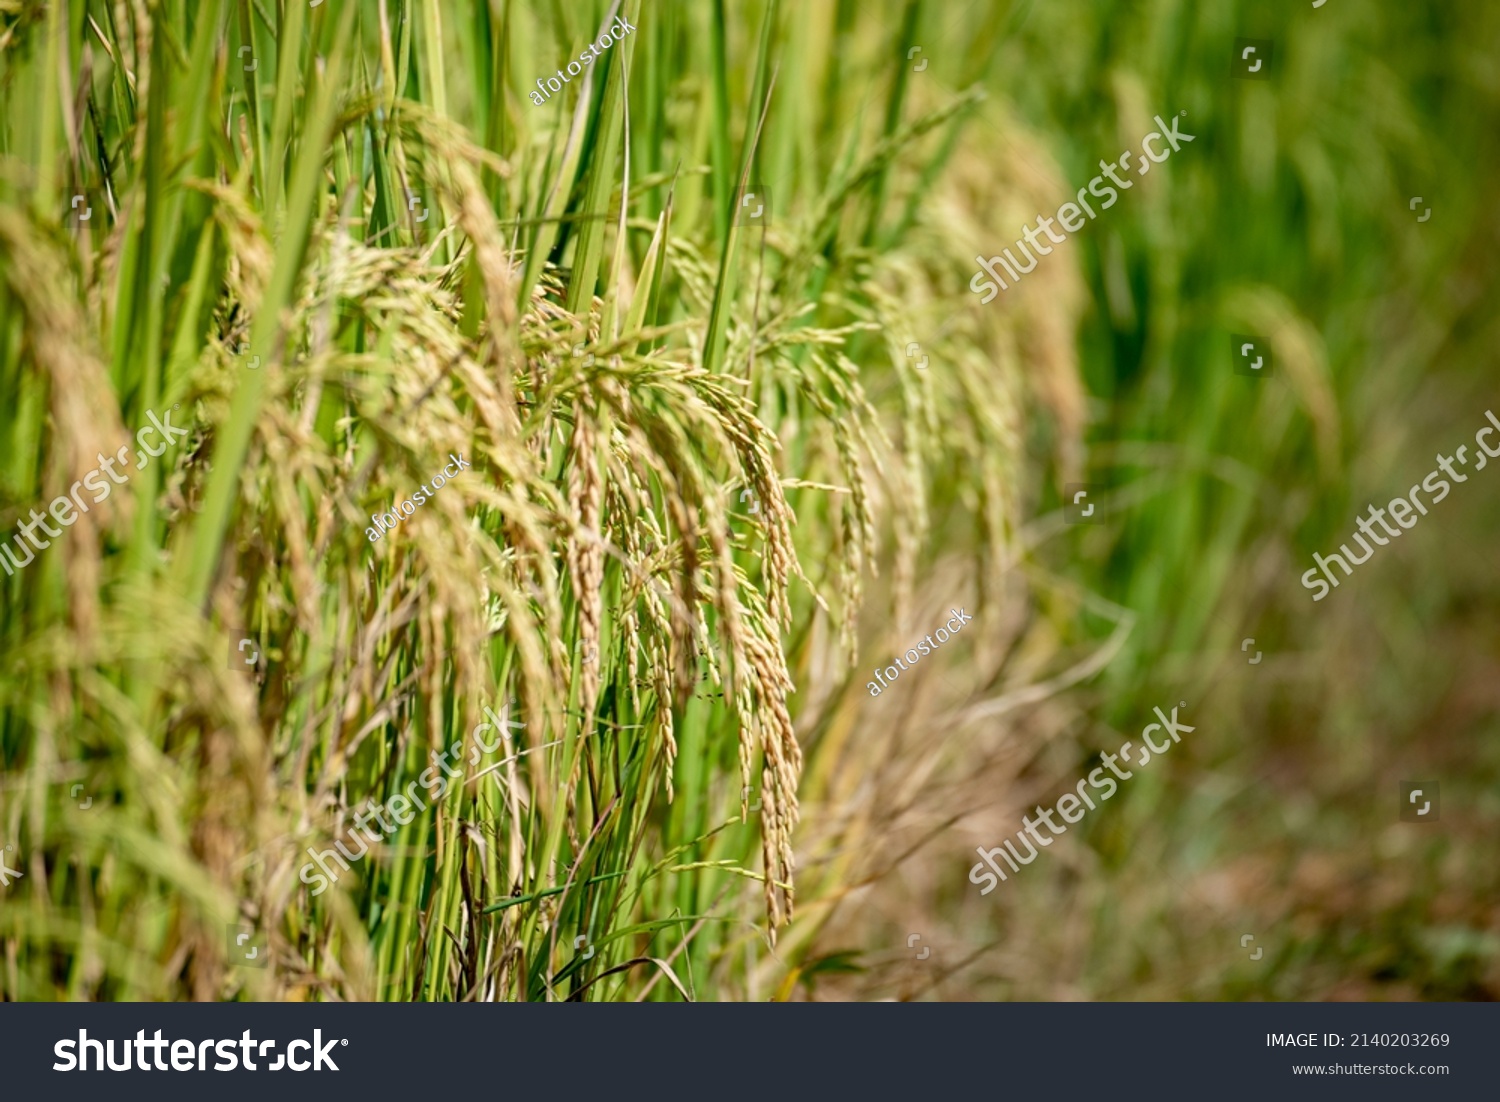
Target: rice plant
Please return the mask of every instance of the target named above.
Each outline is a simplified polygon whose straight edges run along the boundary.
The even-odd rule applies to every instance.
[[[815,84],[821,59],[785,49],[802,24],[849,33],[849,12],[624,5],[534,13],[519,5],[405,3],[18,4],[4,18],[4,378],[17,412],[6,424],[5,518],[15,527],[153,411],[170,406],[192,435],[5,584],[4,819],[24,855],[24,885],[0,898],[10,998],[522,999],[721,996],[739,991],[794,914],[802,741],[792,719],[798,667],[816,666],[820,694],[848,678],[887,501],[902,500],[895,608],[908,607],[935,470],[934,384],[899,352],[901,328],[937,306],[944,241],[890,201],[937,171],[979,93],[948,94],[908,107],[895,90],[882,125],[833,151],[795,141],[845,117],[839,91],[812,121],[788,89]],[[1002,546],[1012,520],[1013,396],[939,383],[985,453],[985,523]],[[619,40],[543,110],[526,99],[523,66],[617,27]],[[269,935],[270,969],[236,969],[224,931],[240,922]],[[748,227],[733,216],[754,175],[774,180],[771,219]],[[859,47],[890,46],[862,25]],[[900,411],[895,440],[880,408]]]

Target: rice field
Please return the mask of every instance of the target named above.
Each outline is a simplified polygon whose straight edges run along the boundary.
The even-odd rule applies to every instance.
[[[1483,476],[1317,605],[1296,580],[1310,562],[1500,405],[1493,366],[1497,217],[1484,178],[1500,164],[1500,12],[1479,0],[1430,5],[1221,3],[624,0],[551,5],[513,0],[0,0],[0,549],[0,854],[0,997],[10,1000],[1488,999],[1500,996],[1495,492]],[[1196,728],[1170,758],[992,895],[966,880],[976,846],[990,847],[1177,701]],[[990,304],[970,287],[976,265],[1179,112],[1187,144]],[[1441,824],[1398,823],[1399,785],[1441,778]],[[971,621],[893,679],[881,671],[961,608]],[[1268,80],[1232,76],[1236,37],[1276,42]],[[1236,375],[1230,334],[1264,340],[1273,376]],[[1087,484],[1098,523],[1069,524],[1069,486]],[[187,431],[157,454],[143,441],[157,417]]]

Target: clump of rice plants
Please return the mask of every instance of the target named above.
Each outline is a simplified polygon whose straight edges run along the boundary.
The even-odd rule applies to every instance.
[[[618,6],[637,29],[541,110],[527,101],[518,58],[573,54],[617,9],[394,0],[313,7],[219,0],[151,5],[17,5],[0,15],[0,375],[8,395],[0,519],[12,528],[161,406],[177,408],[193,434],[17,579],[0,579],[0,830],[18,842],[26,876],[0,896],[4,993],[14,999],[550,999],[746,997],[793,916],[837,888],[796,868],[801,793],[837,805],[805,769],[859,657],[860,620],[890,527],[894,622],[911,620],[944,472],[973,462],[964,493],[976,562],[1002,560],[1019,524],[1020,344],[1068,329],[1075,306],[1053,306],[1018,327],[1004,311],[938,328],[965,252],[961,185],[944,184],[954,143],[980,103],[977,91],[891,92],[883,119],[865,122],[837,72],[894,48],[889,32],[837,8]],[[1076,386],[1069,357],[1054,349],[1043,400],[1075,432]],[[241,923],[266,933],[270,967],[238,968],[224,930]],[[770,223],[746,227],[732,217],[753,176],[773,182]],[[371,519],[421,486],[423,505],[372,542]],[[944,371],[918,369],[903,350],[915,325]],[[816,57],[804,44],[838,32],[848,56]],[[470,467],[434,493],[433,476],[457,455]]]

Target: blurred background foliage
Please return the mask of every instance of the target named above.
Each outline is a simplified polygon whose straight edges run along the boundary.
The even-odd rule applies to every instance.
[[[180,403],[195,434],[0,590],[0,840],[27,875],[0,892],[1,989],[7,999],[1490,998],[1500,992],[1500,758],[1491,475],[1480,473],[1320,603],[1297,582],[1312,557],[1466,441],[1500,399],[1491,365],[1496,215],[1483,205],[1500,129],[1495,5],[1258,2],[622,3],[633,31],[543,107],[526,94],[617,14],[604,3],[0,2],[0,518],[11,531],[156,411]],[[977,846],[995,844],[1177,701],[1195,732],[1039,860],[985,898],[965,879]],[[990,305],[967,290],[974,269],[1174,113],[1194,139]],[[315,898],[297,872],[365,803],[401,793],[452,742],[469,776]],[[424,482],[452,451],[474,464],[392,535],[371,546],[364,519]],[[975,617],[963,635],[872,698],[869,674],[962,607]],[[1079,480],[1107,485],[1100,525],[1064,525],[1062,488]],[[1400,782],[1440,781],[1440,823],[1397,822]],[[1277,371],[1262,381],[1233,374],[1229,334],[1263,335]],[[1270,80],[1231,78],[1235,37],[1275,41]],[[488,706],[528,725],[494,752],[469,738]],[[271,967],[234,967],[229,928],[266,933]],[[251,677],[224,659],[248,631],[272,659]],[[745,224],[744,192],[769,198],[769,221]],[[90,196],[99,220],[76,221],[72,195]]]

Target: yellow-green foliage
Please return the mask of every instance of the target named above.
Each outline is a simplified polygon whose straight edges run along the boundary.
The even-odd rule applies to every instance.
[[[1441,869],[1445,890],[1369,899],[1349,884],[1381,879],[1391,846],[1304,863],[1328,838],[1377,836],[1374,804],[1341,804],[1418,766],[1350,742],[1354,730],[1411,731],[1444,706],[1430,675],[1402,694],[1368,649],[1419,622],[1441,637],[1460,586],[1424,581],[1417,618],[1371,575],[1311,616],[1294,569],[1324,523],[1386,473],[1412,410],[1440,422],[1450,403],[1410,401],[1439,353],[1457,392],[1483,404],[1496,217],[1473,174],[1495,158],[1494,4],[1331,4],[1316,12],[1245,2],[619,2],[634,30],[539,108],[526,92],[610,21],[609,4],[499,1],[19,0],[0,5],[0,520],[8,534],[165,408],[193,433],[0,586],[0,844],[25,875],[0,891],[0,996],[15,999],[712,999],[844,995],[1324,997],[1351,968],[1363,992],[1407,975],[1399,994],[1495,995],[1494,947],[1483,940],[1483,811],[1395,878],[1408,886]],[[1005,899],[980,900],[963,880],[974,847],[1007,833],[1027,799],[1178,694],[1192,696],[1195,744]],[[998,301],[982,307],[967,286],[976,253],[990,255],[1164,115],[1180,111],[1197,139]],[[300,872],[364,810],[418,786],[443,751],[463,777],[317,895]],[[975,615],[962,640],[875,701],[865,671],[950,606]],[[1332,654],[1325,683],[1213,683],[1247,634],[1274,648]],[[1264,923],[1330,929],[1246,980],[1224,953],[1259,902]],[[1227,332],[1265,333],[1283,373],[1256,391],[1227,373]],[[1226,44],[1237,34],[1279,38],[1277,83],[1231,81]],[[1105,525],[1065,531],[1056,512],[1063,484],[1109,480]],[[371,516],[410,496],[455,454],[472,464],[376,543]],[[1217,769],[1280,777],[1282,804],[1243,806]],[[225,930],[239,922],[267,933],[269,968],[235,967]],[[908,929],[943,947],[940,969],[909,976]],[[770,195],[769,223],[741,224],[741,194]],[[1439,195],[1438,218],[1413,227],[1406,200]],[[1370,940],[1357,924],[1368,910],[1394,935]],[[497,746],[492,713],[526,724]],[[244,636],[265,659],[251,671],[235,659]],[[1500,764],[1472,754],[1475,791]]]
[[[1013,336],[997,315],[927,339],[929,355],[959,363],[994,341],[996,370],[918,373],[901,351],[902,335],[941,316],[967,243],[894,202],[930,185],[979,94],[924,94],[837,149],[803,145],[797,134],[838,131],[842,93],[814,120],[798,97],[834,73],[787,40],[832,33],[835,8],[739,11],[727,25],[696,4],[621,9],[637,29],[541,111],[528,102],[511,65],[596,35],[603,10],[425,2],[270,6],[211,2],[24,7],[4,23],[5,153],[1,213],[4,374],[17,418],[6,429],[5,521],[14,524],[164,402],[187,413],[193,437],[4,588],[6,783],[0,819],[18,840],[28,876],[0,899],[12,998],[595,998],[647,991],[732,994],[752,959],[709,981],[758,927],[764,952],[794,914],[801,750],[793,693],[838,689],[857,653],[857,613],[893,518],[897,617],[907,617],[929,519],[932,467],[956,447],[973,450],[976,501],[996,554],[1014,537],[1017,409]],[[307,856],[350,834],[353,814],[407,790],[451,744],[467,777],[315,896]],[[454,454],[473,464],[376,543],[371,517],[410,495]],[[271,968],[230,968],[223,930],[239,921],[270,932]],[[734,199],[755,172],[777,181],[770,229],[733,224]],[[469,734],[510,700],[525,727],[516,742],[485,752]],[[242,636],[266,657],[250,671],[233,661]],[[850,44],[876,51],[884,35],[862,24]],[[90,219],[77,221],[73,193],[93,201]]]

